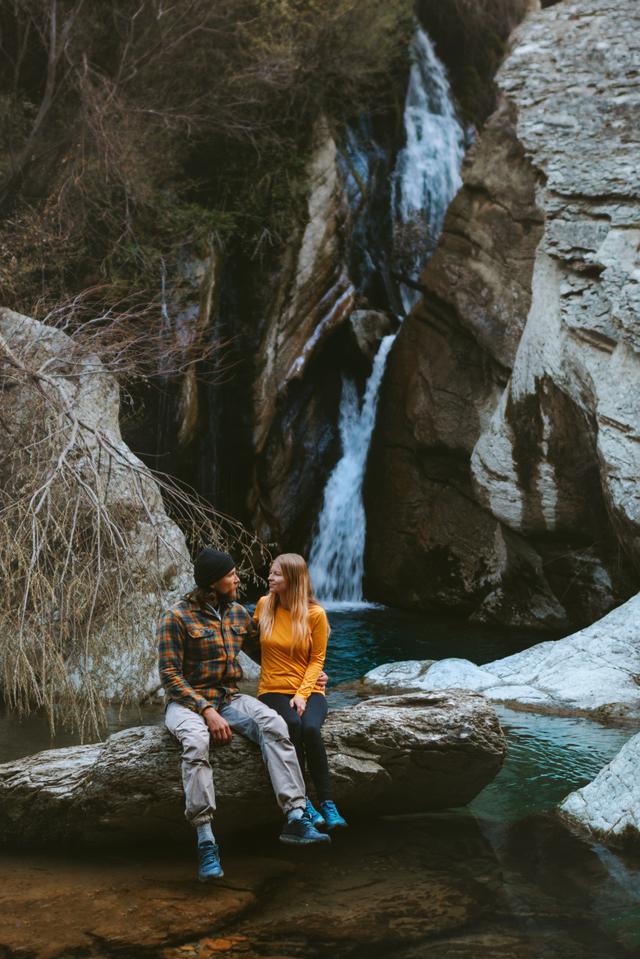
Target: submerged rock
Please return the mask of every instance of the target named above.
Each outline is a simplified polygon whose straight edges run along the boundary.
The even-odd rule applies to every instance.
[[[628,719],[640,717],[640,594],[591,626],[563,639],[541,643],[521,652],[479,667],[468,660],[454,658],[433,662],[408,661],[380,666],[365,674],[364,681],[372,687],[397,690],[429,690],[463,688],[478,691],[491,700],[550,712],[588,714],[600,719]]]
[[[337,802],[346,810],[366,814],[412,812],[463,805],[471,800],[498,772],[505,756],[505,738],[492,707],[478,695],[450,691],[375,699],[331,713],[323,729]],[[16,843],[76,840],[94,842],[172,835],[187,827],[182,814],[183,802],[179,747],[164,727],[150,726],[127,729],[98,744],[51,750],[0,766],[0,841]],[[237,734],[230,745],[211,752],[219,804],[216,822],[222,829],[236,829],[279,820],[279,812],[257,747]]]
[[[605,843],[613,846],[630,848],[640,852],[640,778],[638,771],[640,764],[640,733],[628,741],[614,758],[590,784],[569,794],[560,805],[558,810],[561,818]]]

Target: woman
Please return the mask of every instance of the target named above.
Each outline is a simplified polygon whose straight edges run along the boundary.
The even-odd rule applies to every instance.
[[[324,665],[329,629],[326,613],[314,598],[306,562],[299,554],[287,553],[276,557],[271,566],[268,579],[269,594],[258,601],[253,617],[260,625],[261,669],[258,698],[285,718],[303,772],[307,766],[316,791],[320,812],[307,799],[307,812],[315,826],[324,825],[331,829],[348,825],[332,801],[330,778],[326,754],[321,735],[321,726],[328,714],[324,689],[316,683]]]

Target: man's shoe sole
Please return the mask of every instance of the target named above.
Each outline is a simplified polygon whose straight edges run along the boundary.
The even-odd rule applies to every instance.
[[[198,881],[203,883],[217,880],[224,877],[224,873],[225,872],[221,871],[218,873],[206,876],[198,876]]]
[[[278,837],[281,843],[295,845],[306,845],[321,844],[319,845],[330,843],[330,837],[324,834],[322,839],[310,839],[282,836]]]

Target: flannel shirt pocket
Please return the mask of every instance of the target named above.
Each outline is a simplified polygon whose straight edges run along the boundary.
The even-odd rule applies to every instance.
[[[195,625],[186,627],[189,637],[189,647],[187,655],[188,659],[199,660],[215,660],[220,658],[223,653],[218,630]]]

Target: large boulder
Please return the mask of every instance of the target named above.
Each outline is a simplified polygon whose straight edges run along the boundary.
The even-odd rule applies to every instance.
[[[435,690],[453,687],[475,690],[490,699],[518,707],[556,713],[589,715],[599,719],[640,719],[640,594],[591,626],[561,640],[543,642],[521,652],[479,667],[468,660],[454,658],[437,661],[411,661],[381,665],[367,673],[363,682],[372,688],[390,690]]]
[[[640,851],[640,775],[638,771],[640,762],[640,735],[636,735],[628,741],[614,758],[591,783],[567,796],[560,805],[558,810],[560,817],[576,828],[609,845]]]
[[[192,584],[189,552],[182,531],[166,514],[160,489],[151,473],[122,440],[119,423],[120,394],[117,382],[96,356],[79,347],[62,331],[6,309],[0,309],[0,362],[2,377],[0,392],[0,482],[6,494],[5,527],[15,526],[14,539],[9,543],[7,561],[15,567],[11,587],[18,590],[42,586],[37,574],[62,577],[50,595],[41,587],[42,605],[34,605],[33,592],[28,592],[28,608],[21,635],[24,650],[31,656],[34,678],[49,634],[63,618],[57,651],[65,660],[67,679],[76,687],[89,683],[97,694],[117,698],[134,683],[140,694],[158,684],[153,637],[155,621],[161,608]],[[60,694],[67,680],[60,678],[60,664],[56,661],[57,679],[44,674],[40,693],[52,683]],[[25,529],[30,531],[28,556],[33,556],[31,572],[20,565]],[[4,588],[5,615],[15,624],[15,598]],[[17,626],[1,650],[4,656],[13,657]],[[27,519],[20,523],[20,496],[25,503],[32,496]],[[92,616],[82,620],[81,597]],[[13,675],[10,662],[3,675]]]
[[[400,605],[424,607],[434,604],[463,606],[477,619],[555,628],[581,627],[606,613],[638,588],[640,527],[637,493],[640,373],[637,279],[640,226],[640,175],[634,159],[640,146],[640,80],[633,66],[639,56],[640,8],[633,0],[583,0],[555,5],[529,17],[513,35],[511,52],[497,77],[502,100],[469,158],[461,191],[450,207],[440,246],[420,279],[426,295],[403,326],[391,355],[369,467],[368,490],[367,595]]]
[[[470,801],[498,772],[505,756],[505,738],[493,709],[481,696],[457,691],[375,699],[331,713],[323,729],[337,802],[347,810],[358,810],[359,814],[411,812],[462,805]],[[103,743],[48,751],[0,766],[0,841],[16,843],[69,840],[106,841],[173,834],[184,827],[179,746],[162,726],[143,726],[117,733]],[[222,830],[278,820],[278,812],[258,747],[236,734],[229,746],[217,749],[212,754],[219,809],[215,822]]]

